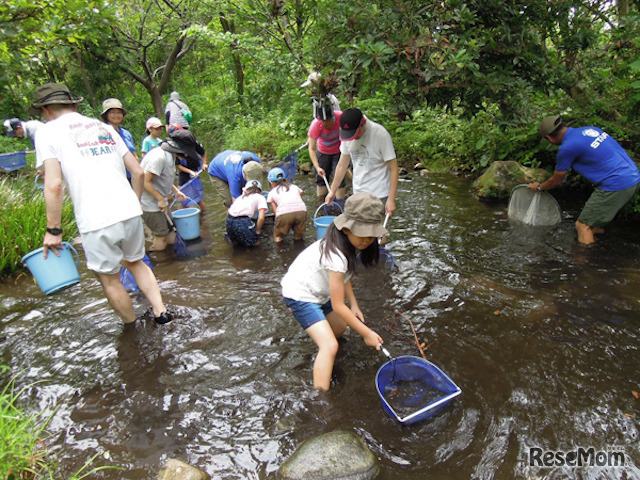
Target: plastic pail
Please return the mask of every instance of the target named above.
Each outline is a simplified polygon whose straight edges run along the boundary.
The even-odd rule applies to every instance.
[[[313,220],[313,224],[316,229],[317,239],[321,239],[325,234],[327,230],[331,224],[335,220],[336,216],[324,216],[318,217],[318,212],[327,204],[323,203],[323,204],[319,206],[314,215]],[[337,204],[340,209],[342,212],[342,208]]]
[[[196,208],[184,208],[186,209],[177,210],[172,212],[173,219],[179,235],[185,240],[190,240],[198,238],[200,235],[200,218],[199,220],[200,209]]]
[[[78,254],[74,247],[67,242],[63,242],[64,249],[58,251],[60,254],[59,258],[53,251],[49,250],[45,261],[43,254],[43,247],[35,250],[22,257],[22,260],[31,272],[43,292],[48,295],[58,292],[79,283],[80,277],[78,270],[79,259]],[[71,252],[75,255],[75,262]]]

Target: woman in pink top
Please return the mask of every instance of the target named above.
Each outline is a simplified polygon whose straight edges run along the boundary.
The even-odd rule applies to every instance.
[[[325,98],[314,102],[315,119],[311,123],[308,133],[309,140],[308,147],[311,160],[317,174],[316,178],[317,194],[320,199],[324,198],[328,191],[326,187],[325,178],[330,182],[340,157],[339,123],[342,112],[333,110],[332,103]],[[345,199],[346,186],[344,178],[336,194],[336,198]]]
[[[269,171],[268,178],[271,188],[267,198],[267,203],[271,204],[275,217],[273,237],[275,243],[279,243],[283,241],[283,237],[288,234],[292,228],[294,241],[303,240],[306,229],[307,211],[306,206],[301,197],[303,191],[297,186],[289,183],[286,179],[285,171],[281,168],[277,167]]]

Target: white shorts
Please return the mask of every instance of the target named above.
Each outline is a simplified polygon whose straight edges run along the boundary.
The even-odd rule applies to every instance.
[[[82,234],[83,249],[87,260],[87,268],[97,273],[113,275],[119,273],[122,260],[133,262],[143,259],[145,252],[145,241],[142,218],[138,216],[101,229]]]

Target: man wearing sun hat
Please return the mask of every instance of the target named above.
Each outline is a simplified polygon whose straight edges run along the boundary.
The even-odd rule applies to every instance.
[[[392,215],[396,208],[396,197],[398,185],[399,173],[397,160],[391,137],[387,130],[381,125],[368,119],[358,108],[351,108],[344,111],[340,119],[340,157],[331,187],[331,191],[327,195],[324,201],[329,202],[333,200],[351,162],[353,166],[353,193],[365,192],[373,194],[383,202],[387,214]]]
[[[544,117],[539,126],[540,135],[554,145],[559,146],[556,167],[554,173],[547,181],[529,183],[529,188],[534,191],[548,190],[559,186],[570,169],[573,169],[594,185],[595,189],[583,208],[575,224],[579,243],[589,245],[595,242],[594,234],[604,233],[603,227],[613,220],[616,215],[636,194],[640,188],[640,173],[636,164],[615,139],[599,128],[592,126],[573,128],[567,126],[559,115]]]
[[[131,299],[120,281],[120,270],[122,264],[132,273],[138,286],[151,304],[155,321],[161,324],[173,320],[163,303],[157,281],[152,271],[142,260],[144,256],[144,237],[139,198],[142,193],[144,172],[115,130],[99,120],[86,117],[77,113],[77,105],[84,99],[72,95],[64,84],[48,83],[36,89],[29,113],[35,116],[40,115],[47,121],[38,131],[36,142],[36,166],[45,170],[44,196],[47,212],[47,232],[43,241],[44,258],[52,251],[57,255],[62,246],[61,215],[65,183],[73,203],[77,227],[80,231],[88,268],[96,273],[112,307],[125,323],[135,323],[136,317]],[[126,179],[125,168],[132,173],[131,186]]]

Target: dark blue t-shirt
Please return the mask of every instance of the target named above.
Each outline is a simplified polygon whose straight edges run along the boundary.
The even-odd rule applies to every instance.
[[[592,183],[598,188],[607,191],[619,191],[632,187],[640,182],[640,173],[636,165],[627,153],[616,140],[597,127],[590,126],[578,128],[568,128],[563,137],[557,156],[556,172],[564,172],[573,169]]]
[[[239,197],[242,193],[242,189],[245,183],[242,171],[244,164],[250,161],[260,162],[259,157],[253,153],[248,151],[226,150],[217,155],[211,160],[208,170],[209,175],[219,178],[229,184],[231,196],[235,198]]]

